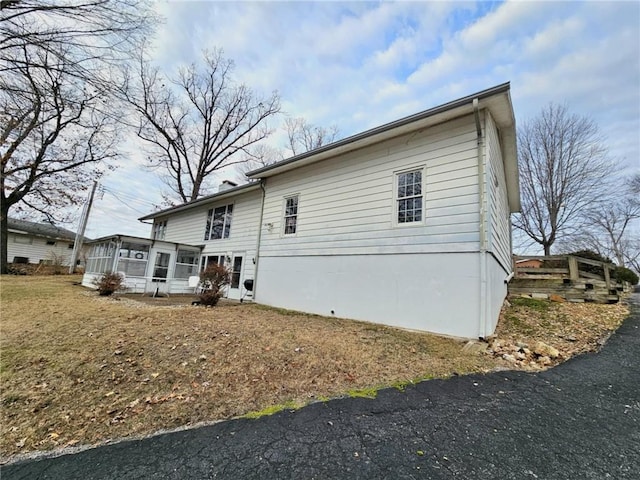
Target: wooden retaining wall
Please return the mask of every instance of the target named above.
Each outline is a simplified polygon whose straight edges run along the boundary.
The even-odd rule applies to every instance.
[[[612,276],[616,266],[612,264],[574,256],[552,256],[518,257],[514,256],[514,277],[509,284],[508,289],[510,295],[526,295],[535,298],[548,298],[552,295],[560,296],[567,301],[578,302],[615,303],[625,294],[631,291],[630,284],[618,282]],[[540,267],[532,266],[537,259]]]

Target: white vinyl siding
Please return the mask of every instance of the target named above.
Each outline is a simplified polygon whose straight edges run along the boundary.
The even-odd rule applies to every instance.
[[[425,130],[412,133],[322,162],[297,169],[267,179],[263,224],[273,228],[263,228],[261,256],[402,253],[414,253],[479,251],[479,237],[478,179],[476,134],[473,116],[469,115]],[[401,228],[394,228],[394,172],[413,169],[424,168],[424,211],[428,212],[422,223]],[[281,237],[282,225],[282,198],[290,195],[299,191],[304,197],[304,204],[298,214],[297,235],[290,237]]]
[[[234,197],[232,202],[229,198],[167,216],[168,220],[165,239],[167,241],[192,245],[204,245],[201,256],[214,255],[223,255],[231,257],[237,253],[245,253],[243,265],[244,278],[254,278],[254,259],[257,239],[262,194],[260,190],[242,193]],[[207,221],[208,211],[213,208],[229,205],[233,202],[233,216],[231,230],[229,237],[215,240],[203,241],[203,233]]]
[[[29,259],[29,263],[37,264],[43,261],[52,261],[54,254],[58,259],[62,258],[63,264],[67,265],[70,260],[73,246],[73,242],[71,241],[41,237],[25,234],[9,232],[7,246],[7,258],[8,262],[13,262],[14,257],[24,257]],[[78,256],[81,261],[84,253],[88,250],[83,247],[83,252]],[[47,241],[54,241],[56,245],[48,245]]]
[[[511,272],[511,226],[503,161],[497,128],[490,114],[487,113],[485,117],[486,144],[487,170],[487,190],[489,223],[490,223],[489,249],[496,257],[500,263],[507,272]]]

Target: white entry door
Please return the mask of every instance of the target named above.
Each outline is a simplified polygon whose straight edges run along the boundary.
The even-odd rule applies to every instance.
[[[243,289],[242,281],[243,281],[242,269],[243,269],[244,254],[243,253],[239,254],[234,254],[230,267],[231,275],[228,298],[230,298],[239,300],[241,297]]]

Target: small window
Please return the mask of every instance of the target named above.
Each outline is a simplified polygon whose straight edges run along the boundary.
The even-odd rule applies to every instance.
[[[16,234],[15,236],[14,234],[14,243],[21,244],[25,244],[29,245],[32,244],[32,237],[24,235],[20,235]]]
[[[74,247],[74,243],[70,243],[69,245],[68,243],[68,249],[73,249]]]
[[[296,195],[285,199],[284,226],[284,235],[292,235],[296,233],[297,229],[298,201],[298,196]]]
[[[422,222],[423,218],[423,200],[422,177],[422,169],[400,173],[396,175],[396,218],[397,224],[404,224]]]
[[[56,241],[51,240],[47,240],[45,245],[54,246],[56,245]]]
[[[229,238],[233,211],[233,204],[215,208],[208,211],[204,240],[224,239]]]
[[[152,238],[158,240],[164,240],[166,234],[167,220],[162,220],[164,221],[155,221],[153,225],[153,229]]]

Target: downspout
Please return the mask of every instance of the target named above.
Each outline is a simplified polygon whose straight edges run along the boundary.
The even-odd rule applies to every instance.
[[[481,122],[479,112],[479,103],[478,98],[473,98],[473,106],[477,137],[478,182],[479,188],[479,240],[480,244],[479,257],[479,274],[480,278],[479,295],[480,316],[479,323],[479,335],[482,339],[486,334],[488,297],[489,294],[487,276],[487,257],[486,208],[485,173],[483,154],[484,143]]]
[[[260,179],[260,187],[262,191],[261,207],[260,212],[260,216],[258,224],[258,230],[255,253],[254,266],[253,293],[253,301],[256,301],[257,282],[258,276],[258,272],[260,253],[261,238],[264,207],[266,192],[265,186],[266,182],[266,179]]]

